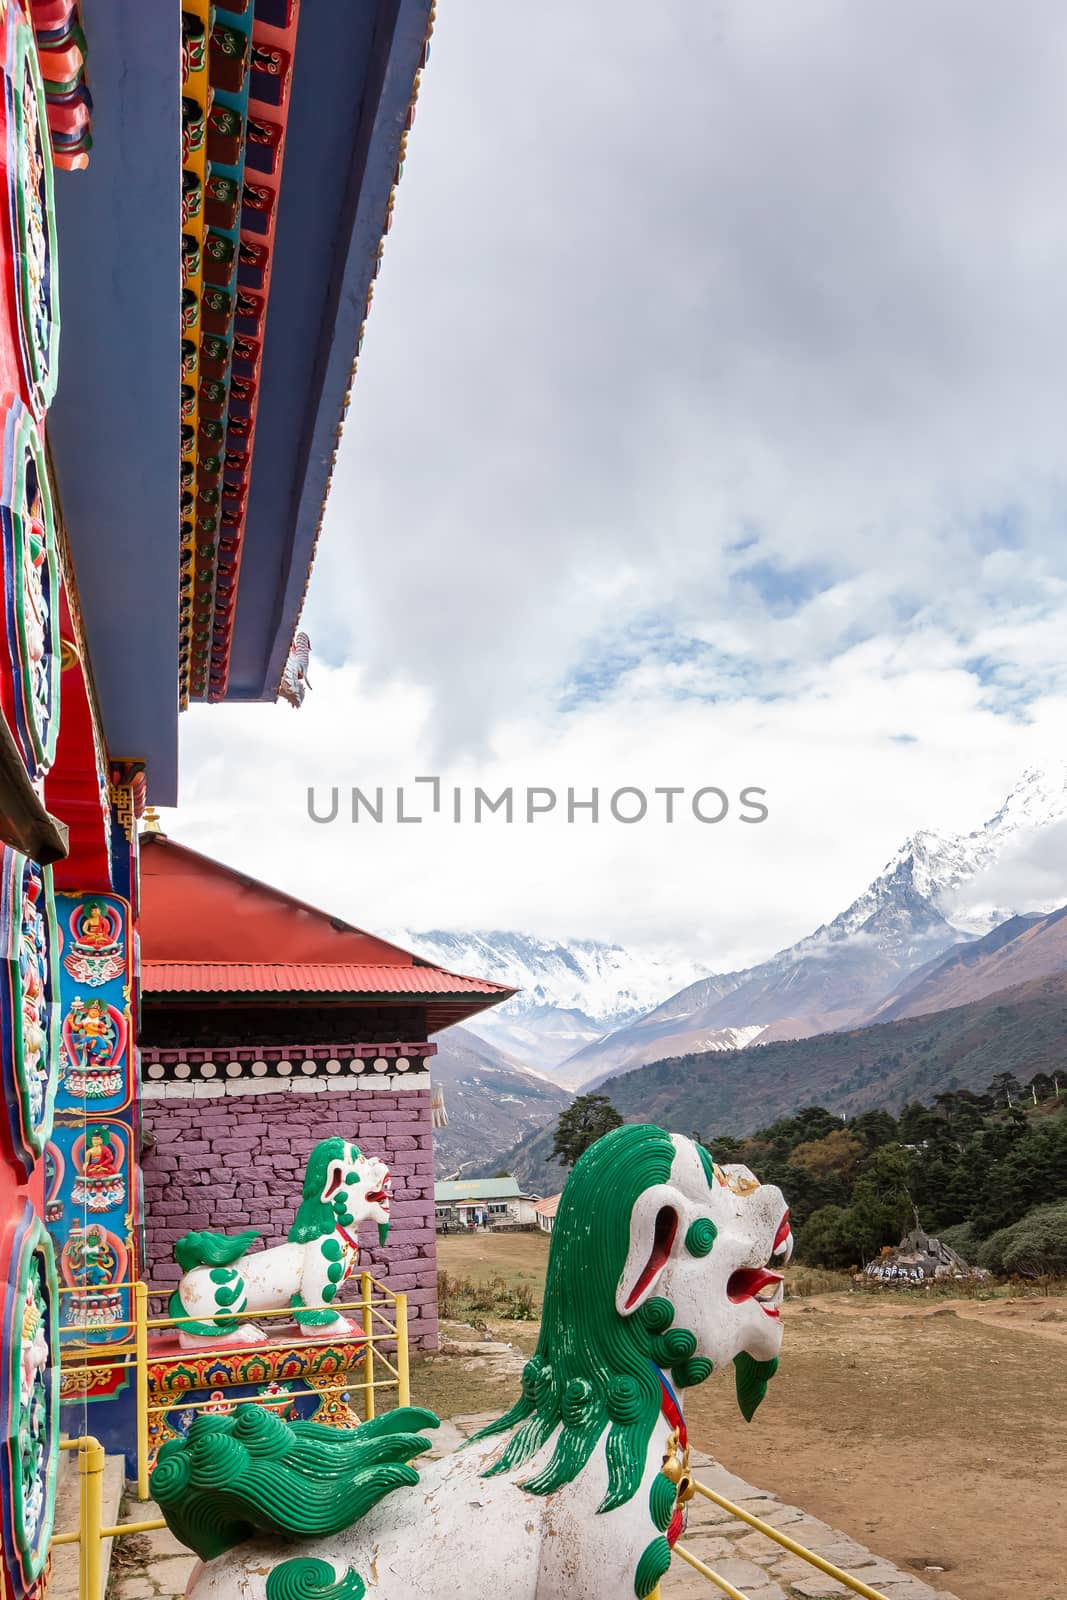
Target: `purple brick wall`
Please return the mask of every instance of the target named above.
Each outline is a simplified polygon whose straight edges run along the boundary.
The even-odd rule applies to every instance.
[[[225,1233],[258,1227],[264,1246],[283,1242],[297,1209],[307,1156],[318,1141],[337,1133],[387,1161],[393,1176],[392,1224],[386,1245],[379,1250],[375,1226],[367,1223],[361,1231],[361,1265],[394,1290],[408,1292],[411,1348],[438,1348],[431,1108],[428,1090],[392,1092],[281,1093],[145,1100],[143,1114],[155,1142],[143,1158],[147,1279],[151,1287],[173,1286],[181,1275],[172,1255],[175,1241],[187,1231],[208,1229]],[[346,1283],[339,1299],[357,1298],[358,1286]]]

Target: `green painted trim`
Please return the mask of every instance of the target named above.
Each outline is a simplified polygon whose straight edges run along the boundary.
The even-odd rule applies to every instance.
[[[337,1320],[337,1312],[320,1309],[302,1309],[305,1304],[302,1294],[297,1290],[291,1297],[289,1304],[293,1310],[294,1318],[301,1327],[321,1327],[330,1325]]]
[[[671,1550],[666,1538],[661,1535],[651,1541],[640,1557],[634,1578],[634,1591],[639,1600],[645,1600],[655,1589],[669,1569],[671,1562]]]
[[[677,1501],[677,1487],[662,1472],[657,1474],[651,1485],[649,1499],[649,1511],[654,1526],[661,1532],[666,1532],[672,1519]]]
[[[338,1579],[333,1563],[315,1558],[298,1557],[285,1562],[271,1570],[267,1577],[265,1588],[266,1600],[363,1600],[366,1585],[353,1569],[348,1568],[344,1576]]]
[[[690,1226],[685,1237],[685,1246],[691,1255],[699,1258],[707,1255],[712,1251],[717,1235],[717,1230],[712,1220],[706,1217],[696,1219]]]
[[[713,1188],[717,1181],[714,1159],[709,1151],[698,1141],[694,1141],[709,1187]]]
[[[42,417],[54,398],[58,382],[58,353],[60,330],[59,258],[55,218],[54,173],[46,97],[34,35],[27,22],[18,18],[15,24],[17,31],[11,86],[14,130],[19,166],[14,178],[18,238],[14,241],[18,268],[19,330],[37,413]],[[21,168],[26,135],[23,101],[24,78],[27,67],[35,101],[39,152],[43,170],[43,219],[48,251],[47,267],[49,283],[46,342],[43,351],[36,346],[34,310],[27,267],[28,206]]]
[[[13,1016],[13,1066],[18,1095],[18,1108],[22,1140],[31,1157],[41,1158],[54,1127],[54,1107],[59,1078],[62,1009],[59,992],[60,947],[51,867],[39,866],[15,851],[16,905],[14,912],[11,943],[11,980],[14,993]],[[43,974],[47,1004],[42,1049],[42,1060],[46,1069],[40,1113],[35,1120],[32,1113],[31,1087],[26,1070],[20,968],[20,953],[23,934],[23,913],[24,883],[27,871],[31,867],[40,873],[42,881],[41,911],[46,938],[43,962],[47,967]]]
[[[12,1494],[9,1515],[27,1587],[40,1577],[47,1563],[54,1522],[56,1481],[59,1447],[59,1374],[58,1285],[54,1246],[38,1218],[34,1217],[22,1239],[14,1289],[20,1321],[18,1331],[21,1335],[21,1313],[32,1273],[43,1270],[47,1318],[47,1341],[52,1358],[44,1374],[49,1410],[47,1435],[45,1441],[44,1507],[32,1539],[25,1523],[25,1507],[22,1491],[22,1450],[28,1439],[20,1405],[22,1345],[21,1336],[13,1338],[6,1353],[8,1385],[15,1404],[11,1437],[1,1442],[10,1455]]]
[[[44,772],[54,764],[59,729],[61,654],[59,631],[60,577],[56,546],[54,505],[45,453],[31,413],[23,406],[15,432],[11,518],[13,538],[12,574],[16,585],[15,609],[23,694],[28,714],[28,732],[38,767]],[[22,586],[28,528],[23,508],[27,504],[26,483],[28,462],[32,464],[38,487],[44,536],[44,568],[41,587],[51,607],[46,626],[45,649],[48,678],[48,722],[43,731],[38,724],[30,667],[24,596]]]

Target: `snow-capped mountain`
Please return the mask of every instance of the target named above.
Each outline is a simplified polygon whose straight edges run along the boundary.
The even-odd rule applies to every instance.
[[[396,941],[449,968],[505,982],[521,989],[515,999],[467,1024],[469,1030],[572,1090],[645,1062],[692,1051],[727,1050],[861,1025],[919,968],[967,938],[979,937],[1016,912],[1047,910],[1067,899],[1067,881],[1050,882],[1047,903],[1005,904],[997,871],[1060,823],[1067,831],[1067,763],[1026,772],[986,824],[964,835],[923,829],[908,838],[868,887],[830,923],[745,972],[713,973],[693,956],[630,949],[590,940],[549,940],[501,931],[397,933]]]
[[[1049,767],[1028,769],[1009,793],[1001,807],[981,828],[961,836],[929,836],[937,842],[928,850],[928,886],[921,889],[963,931],[982,936],[1010,916],[1025,912],[1047,912],[1062,903],[1067,885],[1060,876],[1045,885],[1046,892],[1027,895],[1025,904],[1002,903],[1004,891],[1018,895],[1018,888],[1003,881],[1019,875],[1010,871],[1048,830],[1067,823],[1067,761]],[[1059,841],[1067,847],[1067,836]]]
[[[734,1047],[733,1037],[742,1030],[751,1044],[855,1027],[868,1019],[905,976],[968,936],[979,935],[1017,911],[1047,908],[1031,906],[994,910],[987,895],[997,864],[1025,850],[1043,831],[1067,819],[1067,764],[1025,773],[987,824],[963,836],[922,829],[907,840],[863,893],[827,925],[747,972],[708,976],[671,997],[643,1018],[586,1047],[558,1069],[559,1080],[572,1085],[591,1082],[668,1055]],[[1051,904],[1062,902],[1067,883],[1053,888]]]
[[[556,1076],[554,1068],[588,1044],[640,1017],[657,1004],[663,995],[692,982],[707,967],[688,957],[657,952],[645,953],[591,940],[546,940],[510,931],[453,932],[432,930],[396,934],[397,943],[451,970],[476,975],[521,989],[514,999],[467,1023],[466,1027],[532,1067]]]

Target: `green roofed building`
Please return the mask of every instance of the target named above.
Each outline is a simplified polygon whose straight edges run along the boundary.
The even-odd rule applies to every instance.
[[[532,1227],[536,1225],[535,1205],[538,1197],[521,1193],[518,1182],[514,1177],[436,1182],[434,1192],[437,1231],[446,1232],[456,1229]]]

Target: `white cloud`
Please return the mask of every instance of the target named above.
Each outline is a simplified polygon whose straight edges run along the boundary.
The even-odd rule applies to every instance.
[[[978,687],[968,674],[901,663],[890,681],[878,650],[865,644],[799,683],[795,694],[774,701],[682,699],[646,665],[611,698],[540,719],[501,719],[484,756],[462,756],[436,767],[429,745],[429,698],[419,689],[373,687],[356,667],[319,668],[304,707],[194,708],[183,721],[185,788],[173,835],[372,929],[411,926],[513,927],[544,936],[572,935],[683,949],[722,970],[749,963],[828,921],[879,871],[904,834],[919,826],[973,828],[994,811],[1022,767],[1044,750],[1064,711],[1063,701],[1043,704],[1025,729],[983,708]],[[687,811],[690,796],[703,785],[717,785],[729,795],[734,811],[717,826],[698,824]],[[470,821],[475,786],[494,796],[510,784],[516,792],[516,820]],[[650,799],[646,820],[623,826],[608,817],[608,797],[623,785],[639,787]],[[766,788],[770,818],[756,826],[736,822],[737,798],[746,784]],[[556,814],[524,823],[521,796],[527,786],[551,786],[560,797]],[[386,822],[348,821],[351,787],[370,795],[381,785]],[[585,799],[600,790],[601,821],[565,821],[567,789]],[[327,826],[308,819],[307,791],[314,788],[319,815],[329,814],[332,787],[339,789],[339,819]],[[687,793],[671,826],[654,789],[680,785]],[[433,773],[442,779],[443,815],[431,815],[429,790],[412,779]],[[407,812],[427,819],[411,826],[395,822],[395,787],[404,786]],[[451,821],[452,791],[459,787],[465,821]]]
[[[738,0],[661,0],[654,14],[636,0],[546,0],[537,10],[453,0],[442,10],[356,384],[308,610],[316,688],[303,708],[196,710],[186,717],[181,835],[355,918],[380,925],[488,925],[683,945],[721,967],[762,956],[836,914],[915,826],[970,829],[994,809],[1023,766],[1061,747],[1066,687],[1063,396],[1067,359],[1067,208],[1061,203],[1067,127],[1067,11],[1047,0],[1012,7],[820,0],[763,8]],[[466,785],[765,784],[773,815],[761,828],[633,826],[315,828],[305,817],[306,785],[393,784],[435,769]]]

